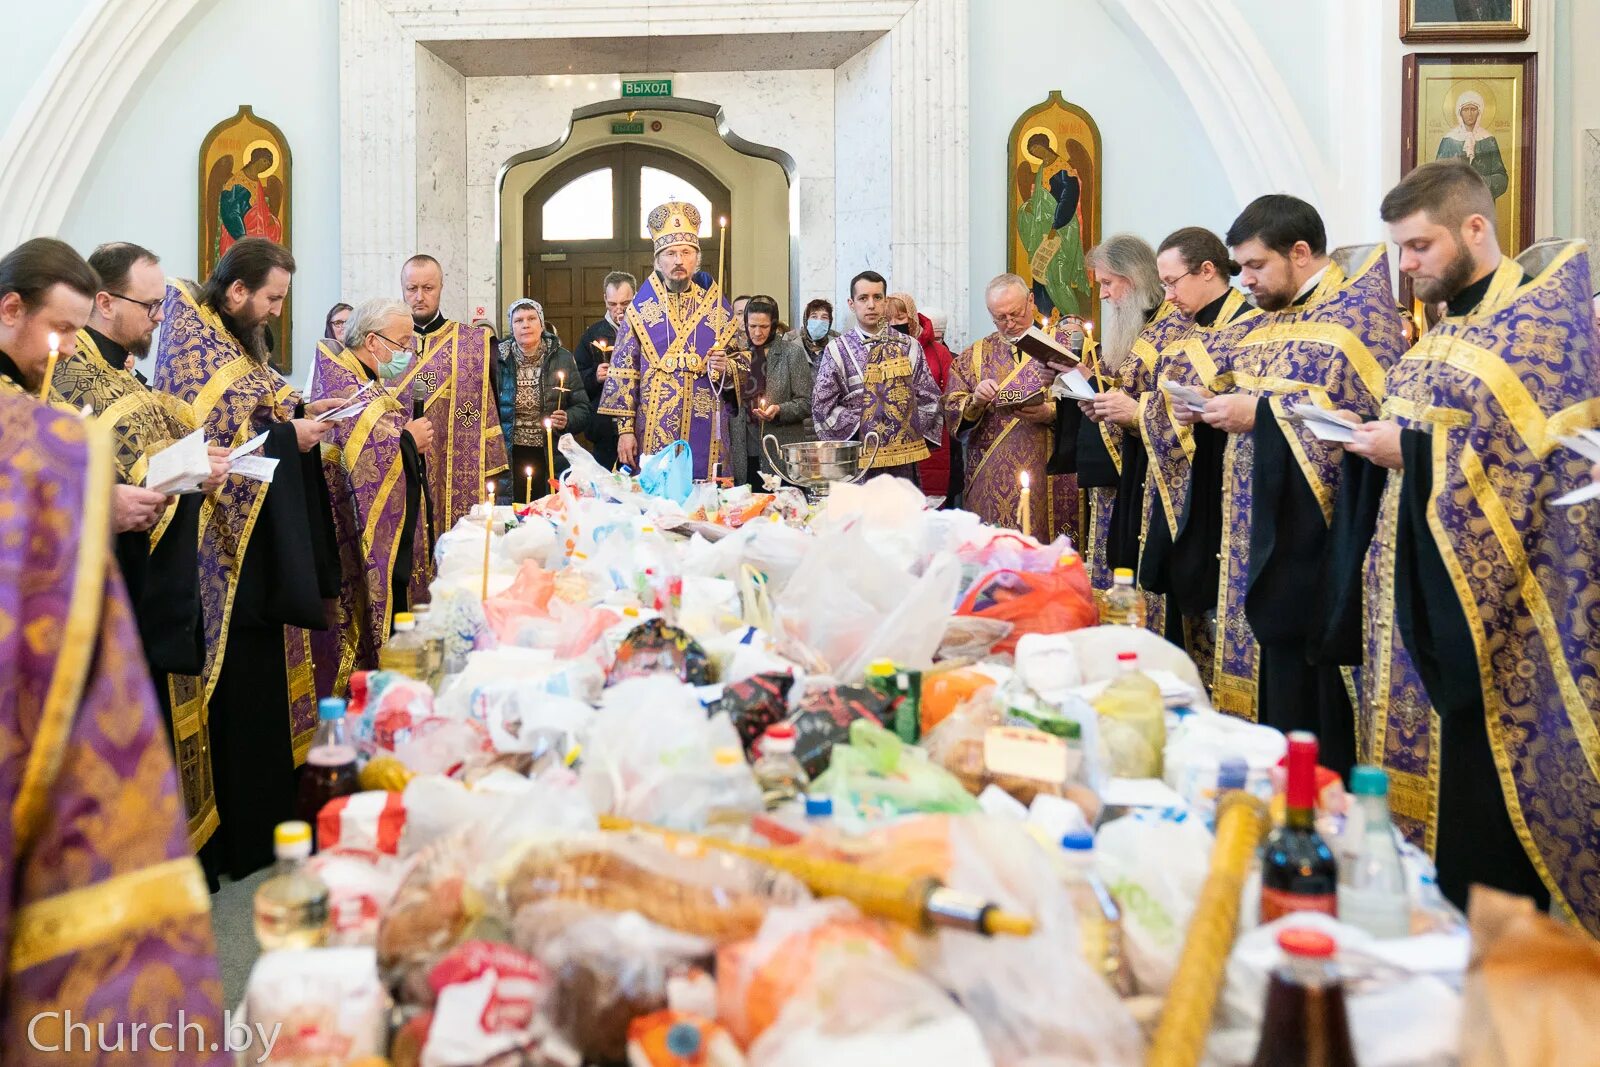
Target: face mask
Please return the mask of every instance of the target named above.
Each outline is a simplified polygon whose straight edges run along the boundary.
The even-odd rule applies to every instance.
[[[413,357],[413,353],[409,348],[391,352],[391,358],[387,361],[380,361],[378,365],[378,371],[381,377],[387,379],[397,378],[405,372]]]
[[[905,323],[895,324],[891,325],[893,329],[906,335],[910,335],[911,331],[909,322]]]
[[[808,336],[814,341],[821,341],[829,334],[830,324],[828,320],[817,318],[809,319],[806,327]]]

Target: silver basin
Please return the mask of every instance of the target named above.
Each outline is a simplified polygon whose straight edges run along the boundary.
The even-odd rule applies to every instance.
[[[812,492],[823,492],[830,482],[859,482],[868,472],[878,450],[879,436],[874,430],[865,435],[870,451],[866,457],[862,457],[863,442],[847,441],[806,441],[780,445],[775,435],[769,434],[763,438],[763,452],[775,471],[792,484]]]

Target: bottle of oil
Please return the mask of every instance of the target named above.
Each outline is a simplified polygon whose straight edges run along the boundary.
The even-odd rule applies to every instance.
[[[327,885],[304,865],[311,853],[311,827],[303,820],[278,823],[274,836],[277,864],[272,874],[256,891],[253,908],[255,933],[262,951],[321,946],[326,936],[329,917],[329,891]]]
[[[1066,834],[1061,841],[1067,888],[1072,899],[1078,922],[1083,955],[1090,964],[1121,997],[1134,993],[1131,968],[1124,954],[1120,909],[1094,868],[1094,840],[1091,832],[1077,831]]]
[[[1101,619],[1101,623],[1141,627],[1145,625],[1145,602],[1143,594],[1134,586],[1133,571],[1128,568],[1116,568],[1113,573],[1113,587],[1107,592]]]
[[[379,665],[381,670],[397,672],[416,680],[426,682],[430,680],[429,650],[426,639],[417,630],[414,616],[410,613],[397,613],[394,618],[394,632],[379,651]]]
[[[755,777],[761,788],[764,805],[768,811],[774,811],[803,797],[811,781],[795,754],[797,735],[795,727],[787,723],[780,723],[767,728],[761,741],[760,755],[753,766]]]
[[[416,631],[423,639],[427,652],[427,662],[430,674],[426,680],[437,689],[442,681],[444,674],[445,644],[443,634],[435,627],[431,611],[431,605],[425,602],[413,605],[412,612]]]

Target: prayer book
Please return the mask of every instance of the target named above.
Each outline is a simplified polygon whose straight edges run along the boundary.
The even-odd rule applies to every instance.
[[[150,457],[145,480],[146,488],[168,495],[175,495],[196,492],[211,473],[207,444],[202,430],[197,430]]]

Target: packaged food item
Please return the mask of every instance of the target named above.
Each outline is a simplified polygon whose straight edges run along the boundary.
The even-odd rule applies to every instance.
[[[372,948],[343,947],[337,948],[288,949],[262,954],[252,968],[244,1001],[252,1036],[251,1048],[240,1053],[247,1062],[277,1064],[286,1067],[321,1067],[384,1054],[388,998],[379,979]],[[275,1035],[270,1055],[262,1035]]]
[[[797,731],[796,754],[808,775],[814,779],[827,770],[834,746],[848,743],[853,722],[864,719],[886,726],[892,724],[891,703],[887,697],[868,689],[843,686],[807,689],[801,700],[793,720]]]
[[[397,740],[394,755],[416,774],[460,775],[466,768],[485,765],[494,756],[494,748],[487,731],[481,724],[474,721],[433,716],[415,722],[404,740]]]
[[[861,719],[850,726],[850,743],[833,748],[830,769],[815,781],[812,792],[833,797],[836,818],[846,810],[868,820],[921,812],[971,813],[980,810],[975,800],[949,772],[929,760],[920,748],[904,745],[899,738],[872,720]]]
[[[632,630],[622,642],[608,676],[607,685],[613,685],[625,679],[664,673],[693,685],[705,685],[711,682],[707,656],[703,648],[686,632],[659,619],[651,619]]]
[[[634,1019],[629,1027],[628,1042],[629,1067],[744,1067],[744,1057],[724,1027],[710,1019],[674,1011],[666,1011]]]
[[[554,983],[545,965],[509,944],[469,941],[454,949],[434,966],[428,977],[436,999],[421,1060],[425,1067],[486,1064],[515,1053],[519,1064],[578,1063],[577,1053],[554,1034],[541,1013],[552,994]]]
[[[400,793],[385,791],[366,791],[338,798],[324,806],[318,817],[317,838],[321,851],[339,848],[355,850],[368,850],[391,855],[397,855],[406,819],[405,807]]]
[[[751,754],[757,742],[768,727],[784,720],[789,716],[788,695],[795,679],[788,673],[763,673],[725,686],[722,695],[710,710],[727,714],[737,731],[747,756]]]
[[[469,884],[468,876],[482,861],[483,829],[471,824],[450,837],[437,841],[417,854],[388,907],[382,912],[377,936],[377,960],[385,979],[404,1003],[426,1007],[432,1004],[432,992],[426,978],[434,963],[466,937],[470,926],[488,915],[491,901]]]
[[[808,899],[807,891],[789,876],[724,852],[692,856],[678,855],[650,838],[607,836],[573,838],[530,846],[514,867],[505,887],[506,900],[514,914],[527,904],[559,899],[607,911],[635,911],[655,924],[720,943],[752,936],[773,904]]]
[[[930,672],[923,676],[920,735],[928,735],[962,704],[995,685],[994,678],[983,672],[968,667]]]
[[[393,856],[365,850],[337,848],[319,851],[306,865],[327,887],[329,920],[326,944],[333,946],[375,945],[381,916],[393,899],[405,872],[405,865]]]
[[[636,1019],[666,1010],[674,976],[707,963],[713,950],[709,941],[658,926],[637,913],[600,910],[567,900],[547,900],[526,905],[517,911],[512,932],[514,944],[540,961],[553,977],[554,991],[545,1011],[553,1025],[588,1063],[619,1063],[626,1060],[629,1028]]]

